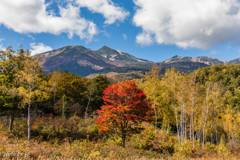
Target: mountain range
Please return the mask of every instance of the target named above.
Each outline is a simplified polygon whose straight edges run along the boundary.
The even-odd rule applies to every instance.
[[[41,67],[47,72],[49,72],[59,69],[66,70],[74,73],[81,76],[93,76],[97,74],[105,74],[110,77],[120,78],[128,75],[127,79],[135,78],[139,78],[143,76],[145,72],[149,71],[153,64],[153,62],[135,57],[128,53],[105,46],[97,50],[88,49],[82,46],[67,46],[55,50],[43,53],[36,55],[42,57],[42,61],[40,63]],[[225,61],[210,57],[202,56],[194,58],[190,57],[181,57],[176,55],[162,62],[156,63],[161,67],[163,72],[168,68],[173,67],[180,71],[184,72],[189,73],[199,68],[213,65],[224,64],[240,64],[240,59],[235,59],[231,61]]]

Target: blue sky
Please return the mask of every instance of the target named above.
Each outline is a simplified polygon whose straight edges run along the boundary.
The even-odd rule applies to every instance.
[[[209,56],[225,60],[231,60],[240,57],[240,2],[237,0],[177,0],[126,0],[122,1],[116,0],[17,0],[0,0],[0,49],[5,49],[11,44],[15,50],[20,46],[26,49],[30,49],[33,54],[56,49],[68,45],[82,45],[88,48],[97,50],[104,45],[127,52],[137,57],[157,62],[165,60],[175,55],[196,57],[199,56]]]

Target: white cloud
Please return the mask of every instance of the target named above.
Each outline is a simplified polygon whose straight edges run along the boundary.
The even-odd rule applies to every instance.
[[[37,54],[49,51],[50,51],[53,49],[49,46],[44,45],[46,44],[40,43],[30,43],[30,46],[31,50],[30,48],[31,56],[33,56]]]
[[[137,43],[146,45],[154,42],[160,44],[174,44],[182,48],[193,47],[204,49],[215,45],[227,42],[240,44],[240,2],[237,0],[171,0],[134,0],[134,2],[137,7],[133,20],[135,25],[142,28],[142,33],[139,34],[136,39]]]
[[[153,43],[153,39],[150,34],[149,34],[145,32],[142,33],[138,34],[140,35],[137,35],[136,39],[137,43],[138,43],[142,45],[149,45]]]
[[[80,8],[72,3],[68,3],[66,7],[59,7],[59,16],[54,15],[50,10],[48,13],[47,8],[49,4],[45,4],[45,0],[0,0],[0,24],[2,24],[18,33],[49,33],[57,35],[61,33],[67,33],[71,39],[74,34],[83,39],[91,40],[94,35],[97,34],[97,29],[96,25],[92,22],[80,17]]]
[[[124,10],[124,9],[120,7],[115,5],[112,1],[113,0],[76,0],[80,7],[86,7],[91,11],[95,13],[99,13],[103,15],[105,19],[106,19],[105,24],[112,24],[116,21],[118,20],[120,21],[124,21],[124,20],[129,14],[130,13]]]
[[[123,39],[126,40],[127,40],[127,35],[125,34],[123,34]]]

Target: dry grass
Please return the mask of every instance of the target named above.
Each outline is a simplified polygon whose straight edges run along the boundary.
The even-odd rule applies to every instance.
[[[27,136],[24,130],[26,130],[25,122],[21,120],[15,122],[15,131],[10,135],[5,129],[7,128],[6,124],[0,122],[0,159],[37,159],[41,160],[50,159],[58,160],[63,159],[121,159],[133,160],[138,159],[144,160],[151,159],[194,159],[198,160],[207,159],[212,160],[227,159],[236,160],[240,158],[239,147],[235,148],[231,153],[229,149],[229,154],[218,152],[220,146],[214,146],[210,149],[196,148],[192,149],[190,140],[183,144],[186,146],[176,146],[176,136],[169,136],[165,131],[159,130],[155,131],[150,127],[146,125],[146,129],[142,133],[135,135],[128,139],[126,148],[121,148],[121,139],[118,137],[111,137],[99,136],[96,132],[94,121],[90,119],[83,120],[76,117],[73,117],[63,122],[63,119],[56,118],[36,119],[38,120],[33,122],[32,128],[33,134],[31,143],[29,144],[27,140]],[[39,138],[39,134],[43,133],[56,135],[46,138]],[[73,132],[75,134],[81,134],[72,140],[72,135],[67,135]],[[58,138],[60,130],[66,138],[59,137]],[[227,150],[223,146],[220,151]],[[77,127],[75,129],[71,126]]]

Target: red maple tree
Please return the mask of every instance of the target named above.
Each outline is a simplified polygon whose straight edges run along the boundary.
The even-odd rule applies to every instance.
[[[100,116],[95,121],[100,128],[100,132],[104,132],[108,131],[116,133],[122,137],[122,146],[125,147],[125,142],[127,134],[136,132],[140,129],[139,124],[144,121],[146,121],[149,114],[152,111],[151,106],[147,100],[145,95],[143,91],[139,89],[134,81],[127,81],[123,82],[120,82],[107,87],[103,93],[104,104],[101,108],[101,110],[97,110],[97,112]]]

